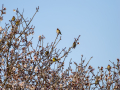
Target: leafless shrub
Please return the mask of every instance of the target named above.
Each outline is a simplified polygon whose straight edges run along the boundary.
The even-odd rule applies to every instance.
[[[30,21],[29,20],[25,20],[23,16],[19,11],[18,9],[16,10],[12,10],[16,12],[17,16],[13,16],[10,21],[9,19],[10,24],[6,24],[5,28],[1,27],[0,28],[0,33],[1,37],[0,42],[0,85],[2,89],[6,89],[19,90],[23,89],[38,90],[94,90],[97,88],[100,90],[110,90],[119,90],[120,86],[120,81],[118,77],[116,76],[120,75],[119,65],[119,59],[117,59],[117,65],[110,61],[113,65],[113,67],[109,65],[108,66],[105,72],[103,71],[103,67],[98,67],[99,71],[99,72],[96,76],[93,71],[94,71],[93,67],[88,65],[90,60],[94,57],[91,57],[87,64],[84,67],[83,64],[86,60],[83,60],[83,55],[81,55],[81,63],[79,64],[75,62],[74,63],[76,67],[75,73],[74,71],[73,73],[71,66],[70,66],[72,63],[70,59],[68,70],[67,68],[65,71],[63,71],[64,67],[64,62],[67,56],[73,48],[74,48],[80,43],[78,42],[80,35],[75,39],[67,51],[66,48],[59,52],[56,47],[59,42],[61,38],[57,41],[58,37],[59,39],[59,34],[57,34],[55,41],[45,47],[43,45],[43,41],[45,37],[41,34],[38,39],[38,43],[36,49],[32,46],[32,36],[31,40],[26,39],[29,35],[34,34],[34,29],[33,24],[31,27],[30,24],[38,10],[40,10],[38,6],[35,13]],[[0,21],[4,20],[2,14],[6,14],[5,10],[7,9],[2,6]],[[51,65],[57,65],[57,68],[51,69]],[[94,84],[96,86],[94,87],[90,87]],[[89,76],[90,72],[92,75],[92,77]],[[100,82],[102,82],[102,85],[100,85]],[[61,53],[63,55],[60,57]],[[88,69],[86,71],[87,65]],[[118,70],[116,71],[115,71],[116,68]],[[20,29],[22,26],[22,30]],[[108,70],[108,74],[106,73]],[[115,83],[114,87],[113,83]],[[112,69],[114,69],[114,70],[113,72]],[[32,48],[32,50],[29,49]],[[92,83],[93,80],[94,83]],[[54,57],[54,62],[53,60]]]

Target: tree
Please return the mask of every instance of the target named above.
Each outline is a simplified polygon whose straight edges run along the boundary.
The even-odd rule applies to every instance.
[[[110,68],[106,68],[109,72],[109,74],[103,73],[103,67],[98,67],[98,68],[101,73],[101,75],[95,75],[93,72],[94,70],[92,66],[88,66],[88,70],[85,70],[88,64],[92,57],[90,59],[87,64],[84,67],[83,64],[86,60],[83,60],[83,55],[81,55],[81,64],[78,65],[75,61],[74,63],[76,66],[76,72],[72,72],[72,69],[70,65],[72,63],[70,59],[68,70],[67,68],[64,72],[63,70],[64,66],[64,62],[70,51],[74,48],[80,43],[78,42],[80,35],[73,42],[67,51],[68,52],[64,52],[65,51],[66,47],[59,53],[58,54],[59,51],[56,47],[59,42],[60,42],[61,38],[59,33],[61,33],[60,30],[58,29],[56,38],[53,44],[52,42],[51,45],[47,45],[45,48],[43,45],[43,41],[45,37],[43,35],[39,37],[38,43],[36,49],[32,46],[32,36],[31,40],[28,40],[28,36],[34,33],[34,31],[35,27],[29,25],[40,8],[38,6],[35,13],[30,21],[29,20],[25,20],[23,16],[19,11],[18,9],[13,11],[15,11],[17,15],[18,16],[13,16],[9,22],[11,24],[6,24],[5,27],[6,28],[0,27],[0,33],[2,38],[0,40],[0,73],[0,84],[1,88],[6,89],[11,89],[20,90],[22,89],[39,90],[83,90],[87,89],[89,90],[92,88],[98,88],[102,90],[107,89],[109,90],[111,86],[113,88],[113,83],[117,83],[114,87],[114,88],[118,89],[119,85],[119,80],[114,79],[118,73],[114,70],[113,77],[113,79],[111,75],[111,70],[110,64],[109,66]],[[2,6],[0,21],[4,20],[3,19],[3,15],[6,14],[5,10],[7,9]],[[112,64],[114,65],[113,69],[114,68],[119,70],[119,64],[115,65],[112,61]],[[57,69],[51,69],[51,65],[57,65]],[[89,73],[92,73],[92,78],[90,79]],[[60,58],[60,55],[63,51],[64,53]],[[97,86],[95,87],[91,87],[93,84]],[[103,80],[106,80],[106,83],[103,83]],[[102,82],[102,86],[100,85],[100,81]],[[57,41],[58,37],[59,39],[57,43]],[[71,73],[73,75],[70,75],[70,71]],[[32,47],[32,50],[29,49]],[[119,59],[116,60],[119,62]],[[23,28],[21,31],[21,27]],[[119,73],[120,75],[120,71],[118,71]],[[91,82],[94,81],[94,83]]]

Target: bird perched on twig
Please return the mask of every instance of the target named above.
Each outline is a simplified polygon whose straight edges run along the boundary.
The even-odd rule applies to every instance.
[[[47,57],[49,55],[49,51],[46,51],[45,54]]]
[[[58,27],[56,31],[58,35],[61,34],[62,36],[60,29],[59,31]]]
[[[17,20],[15,24],[16,24],[17,27],[20,23],[20,20]]]
[[[60,59],[56,59],[54,56],[53,61],[54,62],[58,61],[58,63]]]
[[[111,67],[109,64],[107,67],[108,71],[110,71]]]
[[[97,79],[96,78],[95,85],[99,84],[99,80]]]
[[[76,42],[74,42],[72,47],[75,48],[76,46]]]
[[[12,21],[15,21],[15,16],[13,16],[12,19]]]
[[[57,61],[57,60],[54,56],[53,61],[53,62]]]

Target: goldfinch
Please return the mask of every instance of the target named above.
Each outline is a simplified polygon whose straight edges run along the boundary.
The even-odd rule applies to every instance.
[[[53,62],[57,61],[57,60],[54,56],[53,61]]]
[[[16,21],[16,25],[17,27],[20,23],[20,20]]]
[[[13,16],[12,19],[12,21],[15,21],[15,16]]]
[[[107,67],[108,71],[110,71],[111,67],[109,64]]]
[[[61,34],[62,35],[60,30],[57,28],[56,32],[58,33],[56,34]]]
[[[45,54],[47,57],[49,55],[49,51],[46,51]]]
[[[96,79],[95,84],[95,85],[99,84],[99,80]]]
[[[72,47],[75,48],[76,46],[76,42],[74,42]]]

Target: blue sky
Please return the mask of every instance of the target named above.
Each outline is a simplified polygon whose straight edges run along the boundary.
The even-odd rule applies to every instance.
[[[113,62],[117,63],[116,57],[120,59],[120,0],[22,0],[18,1],[14,0],[1,0],[0,3],[1,1],[0,10],[2,7],[2,3],[7,8],[6,13],[7,13],[4,17],[4,21],[0,22],[0,26],[4,26],[5,22],[8,23],[8,22],[12,17],[16,15],[14,11],[12,10],[18,8],[18,10],[22,13],[24,8],[24,13],[23,15],[26,19],[28,16],[28,19],[32,18],[32,17],[35,12],[36,7],[39,6],[39,11],[36,15],[31,24],[32,26],[32,23],[35,27],[35,32],[33,36],[34,37],[33,42],[35,48],[38,41],[38,36],[41,35],[45,35],[44,44],[45,47],[49,41],[49,44],[55,40],[56,36],[56,29],[58,28],[60,29],[62,34],[61,37],[62,39],[58,45],[57,48],[61,50],[65,47],[68,49],[72,44],[74,40],[74,38],[77,38],[79,34],[81,36],[79,40],[80,44],[75,48],[77,49],[73,49],[66,59],[65,63],[65,67],[66,69],[69,65],[68,61],[69,62],[72,57],[72,61],[74,61],[78,63],[80,63],[81,59],[81,54],[83,54],[83,59],[85,59],[85,63],[84,65],[87,63],[91,56],[93,56],[93,57],[89,64],[95,68],[95,72],[96,74],[98,70],[97,67],[102,65],[105,69],[106,68],[108,64],[113,65],[108,61],[110,60]],[[72,65],[72,68],[75,69],[75,65]]]

